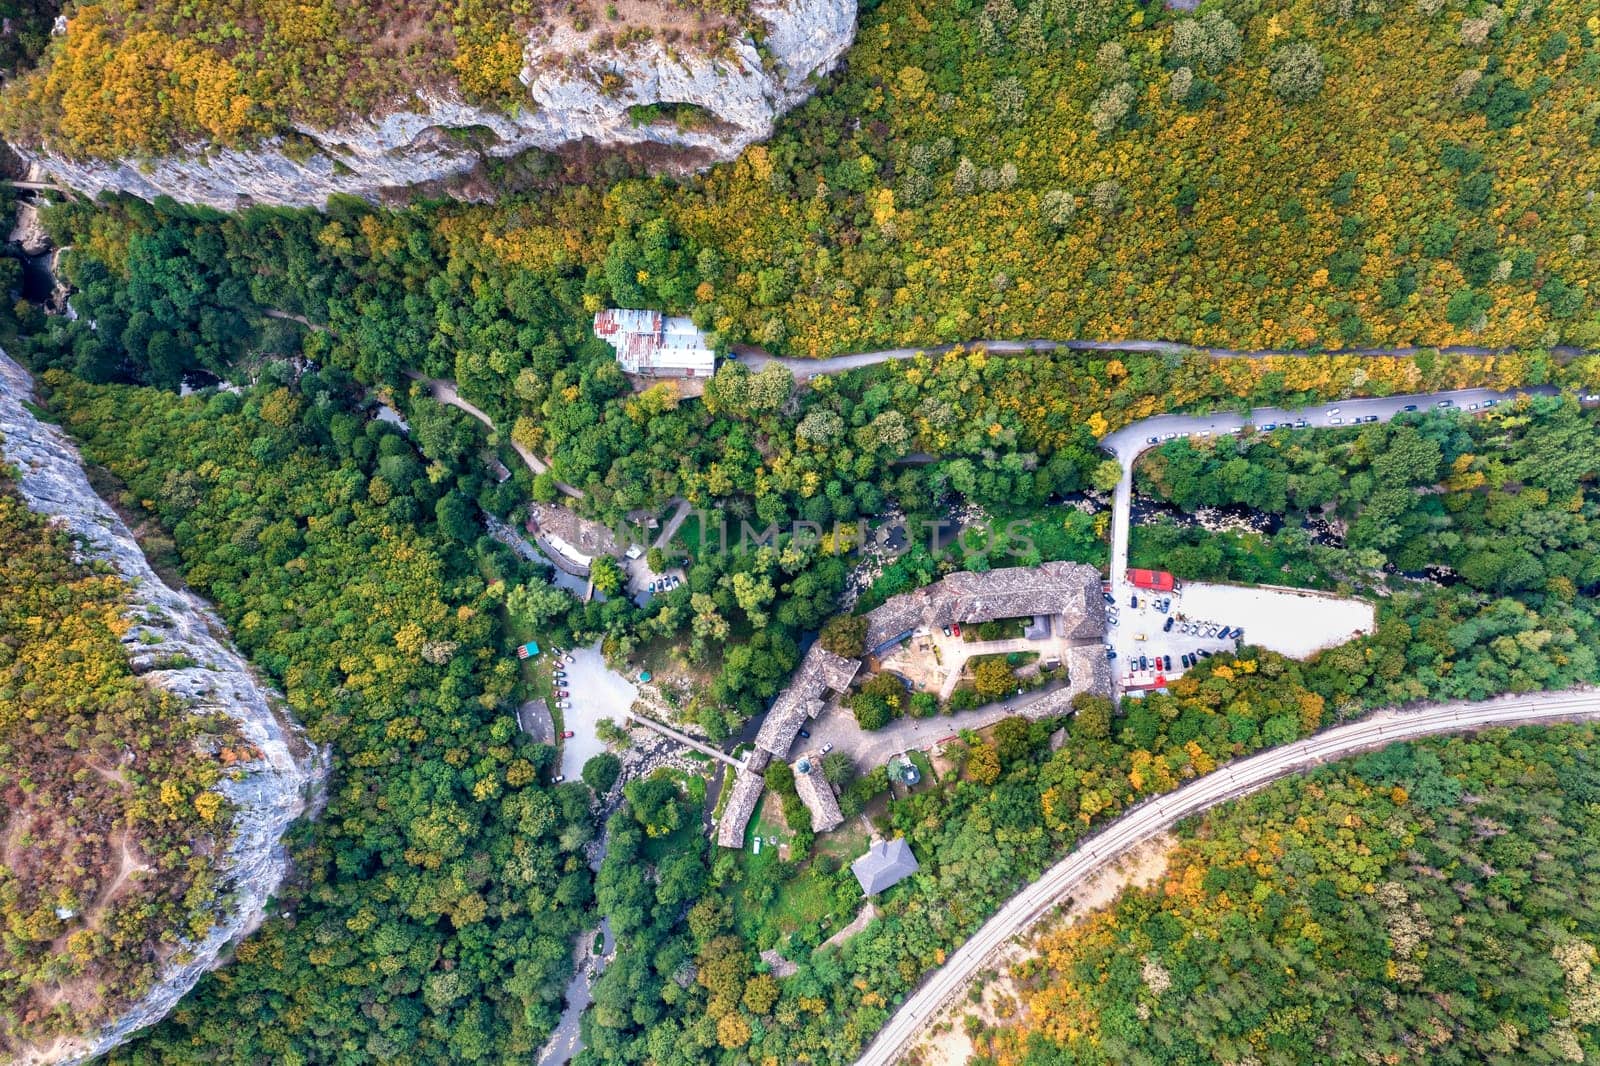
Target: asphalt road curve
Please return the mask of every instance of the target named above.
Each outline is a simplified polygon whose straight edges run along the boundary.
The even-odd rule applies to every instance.
[[[1184,819],[1259,790],[1276,781],[1326,763],[1402,740],[1502,726],[1600,718],[1600,693],[1588,690],[1571,690],[1540,695],[1440,704],[1416,710],[1378,712],[1370,717],[1333,727],[1306,739],[1230,763],[1170,793],[1144,801],[1077,846],[1073,852],[1013,898],[921,984],[892,1017],[857,1062],[857,1066],[889,1066],[922,1032],[925,1025],[949,999],[962,991],[995,950],[1030,927],[1099,870]]]

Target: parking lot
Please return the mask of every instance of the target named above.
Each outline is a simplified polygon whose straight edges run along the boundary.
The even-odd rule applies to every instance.
[[[1172,592],[1153,592],[1125,586],[1117,603],[1106,605],[1111,622],[1108,640],[1116,654],[1112,669],[1122,690],[1154,688],[1180,675],[1208,655],[1234,651],[1245,642],[1300,659],[1374,630],[1376,608],[1369,602],[1298,589],[1181,582]]]
[[[597,734],[598,721],[607,717],[620,725],[637,695],[637,686],[608,667],[597,644],[570,650],[573,662],[560,666],[566,675],[564,687],[569,693],[569,707],[563,709],[564,727],[575,735],[562,741],[561,774],[570,780],[576,780],[586,760],[606,749]]]
[[[1118,657],[1113,661],[1113,673],[1123,690],[1155,687],[1184,673],[1195,661],[1219,652],[1233,652],[1241,639],[1232,635],[1237,625],[1233,620],[1199,615],[1185,607],[1182,587],[1167,594],[1125,589],[1119,603],[1106,605],[1110,619],[1110,642]]]

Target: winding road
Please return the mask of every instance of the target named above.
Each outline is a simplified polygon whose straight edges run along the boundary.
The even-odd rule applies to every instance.
[[[407,378],[425,385],[436,402],[460,409],[493,431],[498,432],[493,421],[484,411],[460,397],[454,382],[444,379],[430,379],[409,369],[405,374]],[[508,435],[505,438],[535,476],[549,472],[549,465],[530,450]],[[560,493],[574,499],[582,499],[585,495],[583,491],[565,482],[555,481],[555,487]]]
[[[1347,356],[1370,357],[1410,357],[1426,351],[1445,356],[1484,356],[1506,354],[1520,349],[1462,345],[1438,347],[1410,346],[1343,349],[1280,349],[1246,350],[1190,345],[1176,342],[1142,339],[1110,340],[1074,339],[1064,340],[1030,339],[1022,340],[971,340],[947,344],[887,349],[819,358],[775,356],[756,346],[733,345],[733,355],[756,372],[770,364],[784,365],[800,380],[926,355],[945,354],[957,348],[982,348],[992,354],[1020,354],[1034,352],[1077,351],[1198,353],[1216,359],[1257,359],[1273,357]],[[1548,350],[1553,354],[1564,357],[1588,354],[1590,350],[1575,346],[1556,345]]]
[[[1189,817],[1260,790],[1278,780],[1329,762],[1399,741],[1493,727],[1600,718],[1600,692],[1571,690],[1535,696],[1440,704],[1417,710],[1378,712],[1366,718],[1331,728],[1317,735],[1228,764],[1172,792],[1146,800],[1077,845],[1073,852],[1009,901],[907,999],[858,1060],[855,1066],[890,1066],[923,1031],[927,1022],[954,996],[960,993],[998,948],[1033,925],[1100,868]]]
[[[1357,419],[1375,418],[1380,424],[1410,410],[1425,411],[1452,409],[1468,413],[1484,409],[1485,403],[1500,403],[1522,394],[1554,394],[1559,390],[1549,387],[1508,390],[1472,389],[1332,401],[1295,409],[1268,407],[1253,409],[1246,417],[1233,410],[1204,414],[1173,413],[1149,417],[1117,429],[1100,440],[1101,447],[1113,455],[1122,467],[1122,476],[1116,488],[1113,503],[1109,576],[1113,594],[1120,598],[1125,586],[1129,541],[1133,467],[1140,453],[1177,437],[1207,437],[1229,435],[1247,425],[1259,428],[1269,425],[1279,427],[1272,432],[1295,432],[1292,426],[1303,420],[1309,429],[1356,424]]]

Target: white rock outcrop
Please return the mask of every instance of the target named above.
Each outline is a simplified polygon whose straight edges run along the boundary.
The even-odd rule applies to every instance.
[[[515,115],[477,107],[444,95],[419,93],[413,107],[328,130],[298,129],[317,149],[290,153],[280,138],[246,151],[197,145],[189,152],[149,160],[105,161],[69,159],[45,149],[16,146],[40,178],[47,175],[92,195],[110,189],[149,198],[162,195],[231,210],[245,198],[256,203],[321,207],[334,192],[362,196],[464,174],[488,157],[507,158],[531,148],[550,149],[585,139],[607,146],[648,143],[695,150],[713,161],[733,158],[748,145],[770,136],[777,118],[810,95],[818,79],[832,69],[853,40],[857,0],[755,0],[750,12],[766,26],[759,48],[749,35],[729,42],[716,57],[675,50],[654,37],[610,53],[590,50],[597,31],[579,33],[566,27],[526,45],[521,79],[529,91],[528,105]],[[666,120],[636,125],[629,108],[653,104],[689,104],[703,109],[714,120],[690,129]],[[609,75],[613,89],[601,86]]]
[[[326,759],[299,733],[280,697],[261,682],[226,637],[224,627],[204,601],[166,585],[151,568],[127,525],[91,489],[75,447],[58,428],[36,419],[25,403],[32,395],[32,381],[24,369],[0,351],[0,448],[7,463],[17,469],[19,494],[30,509],[61,524],[78,538],[83,556],[111,564],[132,589],[129,617],[134,623],[124,638],[133,668],[150,684],[178,695],[199,712],[226,714],[260,755],[257,761],[237,765],[218,787],[235,808],[232,841],[220,864],[221,881],[227,892],[219,917],[201,940],[184,943],[151,991],[111,1024],[31,1051],[15,1061],[27,1064],[78,1063],[99,1055],[166,1015],[206,971],[217,966],[227,948],[256,928],[285,874],[288,858],[280,840],[326,772]]]

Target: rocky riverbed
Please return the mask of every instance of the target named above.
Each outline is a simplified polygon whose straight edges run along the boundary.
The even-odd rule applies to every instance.
[[[19,1063],[78,1063],[102,1054],[166,1015],[205,972],[219,965],[229,948],[259,925],[288,868],[282,835],[303,812],[326,772],[326,756],[308,743],[286,711],[282,697],[261,682],[230,642],[221,622],[204,602],[186,591],[172,589],[153,571],[128,527],[92,490],[76,448],[57,427],[38,420],[29,408],[33,383],[24,369],[0,351],[0,448],[6,462],[17,470],[19,493],[29,508],[58,522],[78,538],[83,557],[109,563],[133,591],[129,629],[123,638],[134,670],[150,684],[180,697],[198,713],[224,713],[259,755],[255,761],[236,765],[218,787],[236,811],[229,848],[219,861],[228,896],[219,919],[200,940],[184,943],[165,972],[147,994],[112,1023],[24,1054]]]

